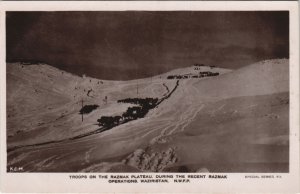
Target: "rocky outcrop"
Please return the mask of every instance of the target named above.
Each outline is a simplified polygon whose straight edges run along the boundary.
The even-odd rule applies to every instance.
[[[141,170],[142,171],[160,172],[162,171],[167,167],[177,162],[177,157],[174,148],[170,148],[165,151],[161,152],[155,152],[151,154],[146,153],[144,149],[138,149],[127,157],[127,158],[122,161],[123,163]]]

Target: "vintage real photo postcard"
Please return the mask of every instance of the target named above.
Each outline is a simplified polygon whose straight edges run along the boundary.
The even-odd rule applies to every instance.
[[[1,10],[1,189],[5,192],[294,192],[299,192],[299,27],[298,2],[17,2],[2,2]]]

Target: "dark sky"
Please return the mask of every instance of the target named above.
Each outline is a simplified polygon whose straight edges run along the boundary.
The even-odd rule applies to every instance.
[[[260,60],[275,58],[289,57],[289,15],[288,11],[218,12],[214,11],[146,12],[127,11],[119,12],[106,12],[7,12],[6,16],[7,56],[7,61],[42,61],[64,70],[80,75],[84,74],[101,79],[107,79],[124,80],[150,76],[176,68],[190,66],[196,63],[203,63],[209,65],[215,65],[220,67],[236,69]]]

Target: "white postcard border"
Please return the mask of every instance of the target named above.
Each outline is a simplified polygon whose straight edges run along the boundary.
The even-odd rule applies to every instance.
[[[0,40],[1,44],[0,53],[0,80],[1,88],[0,98],[1,153],[1,192],[74,192],[78,193],[85,192],[95,192],[99,193],[114,192],[170,192],[174,193],[207,192],[221,193],[236,192],[264,192],[275,192],[279,193],[292,192],[300,192],[299,189],[299,21],[298,2],[265,1],[246,1],[242,2],[238,1],[203,1],[199,2],[193,1],[186,2],[170,1],[159,2],[153,1],[145,1],[141,2],[135,1],[122,1],[86,2],[80,1],[74,2],[70,1],[64,2],[0,2]],[[290,14],[290,173],[213,173],[216,174],[228,175],[228,179],[196,179],[189,183],[183,183],[179,184],[171,183],[141,183],[137,184],[129,183],[108,183],[107,180],[99,179],[70,179],[68,175],[110,175],[115,173],[7,173],[6,170],[6,69],[5,54],[5,11],[69,11],[111,11],[140,10],[173,10],[226,11],[283,10],[289,10]],[[265,179],[255,179],[245,178],[245,175],[271,175],[280,176],[283,178]],[[194,173],[143,173],[148,175],[169,174],[176,175],[184,174],[186,175]],[[138,173],[116,173],[119,174],[133,175]]]

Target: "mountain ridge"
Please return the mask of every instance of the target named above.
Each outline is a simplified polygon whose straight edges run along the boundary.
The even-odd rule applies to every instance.
[[[192,67],[172,71],[166,74],[145,79],[126,81],[106,81],[85,77],[74,77],[60,71],[52,73],[58,77],[51,77],[51,68],[44,72],[19,66],[7,69],[7,90],[7,122],[8,148],[21,147],[8,153],[8,165],[27,165],[27,171],[69,171],[113,171],[117,169],[123,172],[135,169],[139,171],[177,171],[184,168],[189,172],[194,172],[205,167],[209,171],[216,172],[220,171],[220,165],[215,158],[223,159],[224,165],[223,170],[236,171],[248,160],[251,164],[245,166],[244,170],[254,172],[262,169],[266,170],[261,163],[272,165],[271,170],[275,169],[279,172],[285,171],[288,162],[286,142],[288,142],[288,124],[289,90],[288,86],[289,68],[287,59],[276,59],[257,63],[248,67],[233,71],[220,69],[220,76],[179,79],[166,79],[171,74],[185,74],[189,69],[193,73],[200,72]],[[98,129],[97,120],[102,116],[115,116],[122,115],[133,104],[127,103],[117,103],[118,100],[129,98],[143,99],[148,98],[162,98],[169,96],[156,107],[148,112],[145,117],[122,124],[100,133],[93,133]],[[97,105],[100,106],[82,118],[78,111],[82,108],[82,103],[86,105]],[[58,141],[90,133],[91,135],[65,142]],[[275,156],[263,156],[270,148]],[[166,158],[163,163],[157,164],[161,156]],[[40,151],[40,158],[35,158],[35,151]],[[238,158],[237,164],[232,164],[232,158]],[[204,67],[199,71],[207,71],[212,67]],[[283,162],[279,169],[274,163]],[[225,157],[226,150],[234,150]],[[37,145],[29,147],[22,147],[22,145]],[[35,164],[30,163],[33,159],[37,160]],[[47,161],[52,161],[47,165],[42,165]],[[237,144],[232,145],[232,138]],[[221,140],[222,146],[216,143]],[[55,141],[56,143],[42,144]],[[30,75],[33,71],[37,75]],[[211,70],[217,71],[218,67]],[[52,88],[58,87],[57,91]]]

